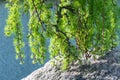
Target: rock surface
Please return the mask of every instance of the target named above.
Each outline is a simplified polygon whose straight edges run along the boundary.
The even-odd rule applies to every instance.
[[[72,64],[69,70],[67,71],[61,71],[61,70],[57,68],[52,66],[50,63],[50,61],[45,64],[44,67],[40,68],[32,73],[30,75],[23,79],[21,80],[120,80],[120,51],[118,50],[114,50],[110,52],[105,55],[104,57],[100,58],[97,60],[93,62],[89,65],[84,65],[80,66],[76,61],[73,65]]]

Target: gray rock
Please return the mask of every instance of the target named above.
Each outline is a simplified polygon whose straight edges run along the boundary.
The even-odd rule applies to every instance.
[[[82,65],[80,66],[78,62],[73,63],[68,71],[62,71],[58,68],[54,66],[53,67],[50,63],[50,61],[45,64],[44,67],[40,68],[29,75],[25,78],[21,80],[120,80],[120,51],[118,50],[114,50],[108,53],[104,56],[100,58],[88,65]]]

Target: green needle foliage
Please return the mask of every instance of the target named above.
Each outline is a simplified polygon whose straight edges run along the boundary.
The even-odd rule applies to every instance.
[[[87,59],[91,56],[89,55],[96,55],[103,56],[106,52],[112,50],[110,49],[117,46],[117,36],[116,29],[118,29],[118,24],[117,26],[118,20],[118,8],[116,2],[116,0],[24,0],[21,5],[20,0],[8,0],[7,6],[9,11],[7,22],[5,29],[5,35],[8,36],[14,35],[14,39],[13,41],[15,48],[16,52],[16,56],[22,63],[24,58],[24,53],[23,49],[24,45],[23,39],[23,35],[21,19],[21,9],[23,10],[30,15],[29,22],[28,21],[29,30],[28,28],[29,34],[28,32],[29,45],[32,53],[31,58],[33,59],[33,63],[43,63],[45,59],[47,50],[45,44],[46,46],[46,40],[50,38],[50,43],[49,47],[50,57],[52,58],[56,58],[62,62],[64,68],[68,68],[69,64],[76,60],[81,60],[81,58],[85,57],[87,61]],[[75,40],[75,45],[72,44],[71,40]],[[59,56],[59,58],[56,57]]]

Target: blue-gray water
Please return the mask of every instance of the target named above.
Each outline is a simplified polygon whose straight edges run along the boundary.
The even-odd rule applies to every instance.
[[[25,54],[27,55],[25,59],[25,64],[21,65],[20,66],[19,61],[15,59],[15,53],[12,41],[12,38],[8,38],[4,36],[4,27],[6,23],[7,13],[7,9],[3,6],[5,6],[5,2],[3,2],[0,0],[0,80],[20,80],[24,77],[25,77],[36,69],[42,66],[40,65],[34,65],[31,63],[30,54],[32,53],[30,53],[28,45],[26,43],[25,50]],[[27,27],[26,23],[28,22],[28,17],[24,15],[23,14],[23,18],[22,20],[24,28],[24,31],[27,32]],[[24,37],[24,41],[27,41],[26,37],[25,39]],[[25,32],[24,34],[26,34]]]

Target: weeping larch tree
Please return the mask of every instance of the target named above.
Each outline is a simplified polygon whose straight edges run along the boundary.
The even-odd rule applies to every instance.
[[[81,62],[81,59],[84,58],[87,60],[93,54],[95,58],[96,55],[102,56],[106,54],[105,53],[109,51],[113,48],[117,46],[117,42],[118,42],[116,30],[119,28],[118,25],[118,12],[117,1],[115,0],[22,0],[24,1],[18,0],[7,0],[8,3],[6,5],[8,9],[8,18],[6,21],[6,25],[4,29],[5,33],[6,36],[11,37],[9,36],[14,36],[13,43],[15,48],[16,54],[16,58],[20,60],[20,63],[23,63],[25,57],[23,49],[24,48],[23,35],[23,28],[21,20],[22,12],[20,11],[23,11],[31,17],[29,17],[28,28],[28,33],[27,37],[29,42],[28,43],[32,52],[31,57],[33,59],[33,63],[44,63],[46,56],[47,51],[49,51],[51,60],[52,59],[54,58],[61,61],[62,63],[62,67],[65,68],[69,67],[69,66],[72,62],[77,60]],[[46,40],[50,40],[49,48],[47,50],[46,45]],[[74,40],[74,45],[71,40]]]

